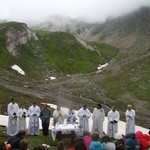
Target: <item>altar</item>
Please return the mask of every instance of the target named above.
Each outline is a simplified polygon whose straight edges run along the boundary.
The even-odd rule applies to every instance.
[[[51,131],[53,140],[57,140],[56,139],[59,141],[63,139],[64,138],[69,138],[71,139],[71,143],[73,144],[77,135],[81,133],[82,131],[78,124],[57,124],[59,125],[55,125],[55,126]]]

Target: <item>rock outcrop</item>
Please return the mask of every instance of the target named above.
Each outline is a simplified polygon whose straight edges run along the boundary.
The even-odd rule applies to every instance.
[[[17,50],[17,45],[26,44],[28,40],[32,39],[37,40],[38,40],[38,36],[37,38],[35,31],[34,33],[31,29],[28,28],[26,24],[20,24],[21,27],[19,29],[14,27],[7,30],[6,35],[6,43],[7,43],[6,45],[9,52],[14,56],[18,56],[19,54]]]

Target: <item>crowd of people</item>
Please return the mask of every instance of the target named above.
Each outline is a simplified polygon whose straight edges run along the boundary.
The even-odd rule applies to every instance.
[[[75,146],[71,149],[78,150],[113,150],[117,149],[117,150],[121,149],[134,150],[147,150],[150,146],[150,135],[144,134],[140,131],[135,132],[135,111],[133,110],[131,105],[128,105],[125,114],[126,119],[126,123],[125,138],[120,134],[118,132],[118,123],[120,119],[120,115],[115,106],[112,107],[107,116],[108,120],[107,129],[107,133],[104,133],[103,128],[103,124],[105,116],[105,112],[101,104],[97,104],[92,113],[90,111],[87,107],[87,105],[85,105],[77,111],[77,114],[73,108],[69,108],[68,112],[64,113],[59,104],[54,111],[53,114],[46,103],[41,110],[34,100],[33,104],[27,109],[22,105],[20,106],[16,103],[13,97],[7,107],[8,119],[7,134],[9,137],[6,144],[10,144],[12,148],[28,147],[27,141],[23,139],[26,134],[33,136],[39,136],[39,120],[41,120],[42,126],[43,135],[48,137],[49,133],[50,118],[53,117],[53,125],[55,126],[59,124],[63,124],[64,122],[67,124],[76,124],[78,120],[77,121],[77,116],[79,117],[79,126],[81,130],[80,135],[77,135]],[[90,134],[89,130],[89,118],[92,117],[92,130]],[[63,149],[64,145],[62,141],[59,141],[57,149]],[[26,119],[28,116],[29,118],[28,131],[27,126]],[[35,147],[36,150],[40,147]]]

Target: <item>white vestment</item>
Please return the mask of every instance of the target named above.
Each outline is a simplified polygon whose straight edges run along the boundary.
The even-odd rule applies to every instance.
[[[120,118],[120,115],[118,111],[117,110],[113,111],[112,110],[108,112],[108,121],[107,134],[110,138],[113,137],[115,137],[115,135],[118,131],[118,122]],[[117,121],[117,123],[110,123],[113,121]]]
[[[91,117],[91,113],[89,109],[86,108],[85,111],[82,107],[81,110],[80,108],[77,114],[79,118],[79,123],[83,131],[89,131],[89,118]]]
[[[24,108],[20,108],[18,112],[17,113],[18,120],[17,123],[17,131],[24,130],[26,131],[27,127],[26,129],[26,124],[27,110]]]
[[[53,117],[55,124],[60,123],[58,124],[63,124],[64,122],[64,114],[62,110],[56,110],[58,109],[54,110],[53,115]]]
[[[135,112],[132,108],[131,110],[127,110],[125,114],[126,118],[126,132],[125,133],[126,135],[130,133],[135,133]]]
[[[76,120],[76,114],[74,110],[68,110],[67,114],[66,115],[67,123],[70,124],[74,124]]]
[[[14,103],[13,105],[12,101],[10,104],[9,102],[7,109],[8,117],[8,121],[7,134],[10,136],[12,136],[16,134],[17,132],[17,113],[19,109],[19,107],[17,103]]]
[[[39,123],[40,109],[38,106],[30,106],[28,110],[29,120],[28,134],[31,135],[39,135]]]
[[[96,133],[98,133],[100,138],[102,138],[103,134],[103,124],[105,116],[105,113],[103,108],[97,109],[98,108],[94,108],[93,115],[92,116],[93,122],[92,129],[92,133],[98,132]]]

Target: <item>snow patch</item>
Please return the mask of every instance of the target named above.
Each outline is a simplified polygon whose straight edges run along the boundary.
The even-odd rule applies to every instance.
[[[101,70],[101,69],[106,67],[108,64],[109,63],[106,63],[102,65],[98,64],[100,65],[96,68],[99,70]]]
[[[55,77],[51,76],[53,77],[49,77],[51,81],[52,80],[55,80],[57,78]]]
[[[11,66],[12,69],[18,71],[18,73],[23,74],[21,75],[25,75],[25,73],[18,65],[15,65]]]

